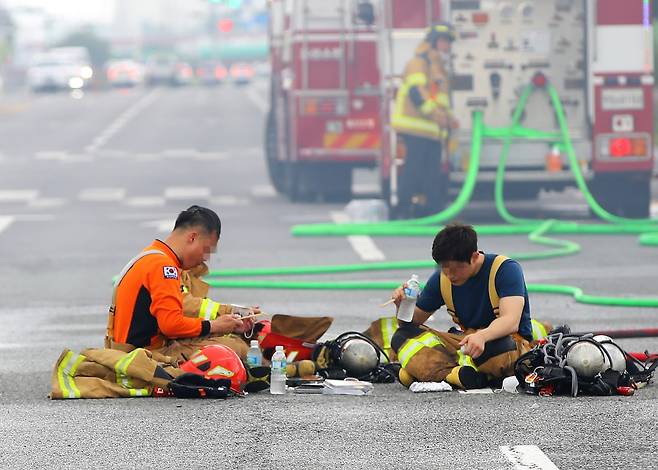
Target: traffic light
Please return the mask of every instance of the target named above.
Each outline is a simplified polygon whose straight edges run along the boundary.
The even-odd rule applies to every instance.
[[[220,32],[224,33],[228,33],[232,31],[234,25],[233,20],[226,18],[225,19],[221,19],[217,21],[217,28]]]

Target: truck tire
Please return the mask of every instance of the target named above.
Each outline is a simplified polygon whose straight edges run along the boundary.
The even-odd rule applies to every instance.
[[[325,202],[348,202],[352,196],[352,169],[350,166],[338,165],[330,165],[316,168],[315,180],[321,196]]]
[[[615,215],[630,218],[640,219],[649,218],[651,197],[651,181],[649,172],[628,172],[624,173],[596,173],[591,186],[591,191],[594,198],[605,210]],[[592,216],[597,217],[593,212]]]
[[[276,120],[274,110],[270,109],[267,116],[265,134],[265,152],[268,174],[271,182],[276,191],[280,194],[286,192],[286,178],[285,163],[278,159],[278,154],[277,133]]]

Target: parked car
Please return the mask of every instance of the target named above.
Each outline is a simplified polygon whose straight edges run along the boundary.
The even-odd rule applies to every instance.
[[[230,71],[230,75],[233,82],[238,85],[243,85],[249,83],[253,79],[254,75],[254,71],[253,67],[249,64],[245,63],[235,63],[231,65]]]
[[[210,86],[217,85],[225,81],[228,75],[228,70],[222,63],[215,61],[204,61],[197,66],[196,71],[196,77],[200,84]]]
[[[141,64],[133,60],[114,60],[116,61],[111,61],[106,64],[106,73],[108,84],[115,87],[130,87],[137,86],[143,83],[144,79],[144,66]]]

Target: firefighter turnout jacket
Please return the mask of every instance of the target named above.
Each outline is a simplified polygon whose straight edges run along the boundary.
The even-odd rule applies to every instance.
[[[214,320],[220,315],[233,313],[231,304],[223,304],[208,298],[209,285],[201,279],[210,271],[205,263],[202,263],[197,266],[189,270],[182,271],[181,276],[181,288],[183,299],[183,312],[186,317],[199,318],[205,320]]]
[[[204,318],[191,318],[183,314],[183,296],[181,290],[181,262],[171,248],[160,240],[155,240],[149,247],[127,264],[117,281],[109,314],[106,347],[128,350],[134,348],[158,349],[164,346],[167,339],[189,338],[207,335],[210,330],[210,322]]]
[[[397,93],[395,107],[392,118],[392,126],[398,132],[440,141],[446,138],[449,124],[452,118],[449,97],[449,80],[439,52],[424,41],[417,48],[414,56],[407,64],[404,72],[403,81]]]

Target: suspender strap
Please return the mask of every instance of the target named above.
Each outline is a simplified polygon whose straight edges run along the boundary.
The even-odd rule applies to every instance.
[[[456,312],[453,300],[452,291],[452,286],[448,278],[441,271],[440,276],[440,289],[443,300],[446,306],[447,310],[451,316],[454,323],[458,325],[463,329],[463,328]]]
[[[161,250],[148,250],[140,253],[129,261],[124,267],[120,273],[114,285],[111,304],[109,308],[106,335],[104,343],[105,348],[119,349],[125,351],[126,349],[130,350],[134,349],[129,345],[124,345],[114,342],[114,320],[116,308],[116,299],[118,287],[121,282],[127,273],[134,265],[138,261],[145,256],[153,254],[159,254],[166,256]]]
[[[491,269],[489,274],[488,287],[490,301],[494,315],[497,317],[499,316],[499,308],[500,298],[498,294],[496,289],[495,282],[496,275],[499,269],[503,262],[510,258],[502,255],[497,255],[492,264]]]
[[[489,297],[493,312],[497,318],[499,315],[499,308],[500,298],[496,290],[495,281],[496,275],[503,262],[510,258],[503,255],[497,255],[494,259],[490,270],[488,282],[488,289]],[[447,309],[452,318],[453,321],[463,329],[457,313],[455,309],[452,292],[452,286],[448,278],[442,273],[440,273],[440,288],[441,294]]]

